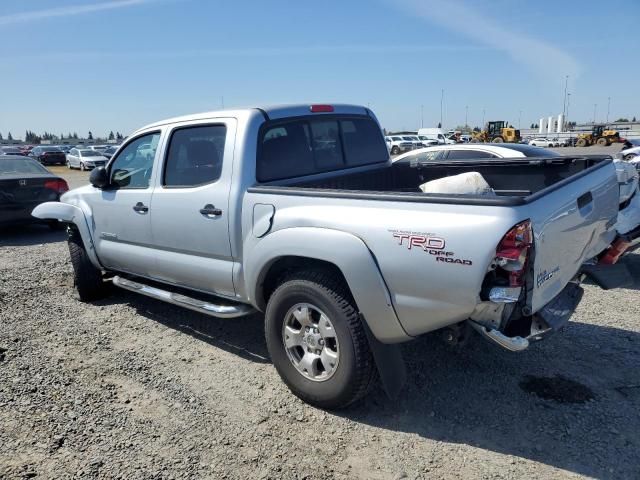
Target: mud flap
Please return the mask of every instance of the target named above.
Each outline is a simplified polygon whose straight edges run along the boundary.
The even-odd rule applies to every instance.
[[[580,286],[574,283],[568,283],[562,292],[535,314],[535,317],[545,322],[553,331],[557,331],[567,324],[582,298],[584,291]]]
[[[605,290],[628,287],[633,285],[633,278],[627,266],[622,263],[616,263],[614,264],[606,264],[584,265],[583,266],[580,272],[584,274],[596,284]]]
[[[407,376],[405,363],[401,352],[401,348],[399,344],[385,344],[376,339],[367,324],[366,320],[363,319],[363,323],[366,333],[370,348],[372,352],[382,385],[387,395],[393,400],[398,397],[406,381]]]

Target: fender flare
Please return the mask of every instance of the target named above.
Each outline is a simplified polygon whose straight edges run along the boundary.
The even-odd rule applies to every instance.
[[[272,265],[280,258],[293,256],[325,261],[335,265],[343,274],[357,305],[374,337],[383,343],[398,343],[412,339],[402,327],[395,312],[389,292],[373,255],[366,245],[359,237],[342,231],[312,227],[295,227],[276,231],[260,239],[252,239],[244,249],[244,278],[249,301],[259,309],[263,310],[262,286],[267,273]]]
[[[45,202],[35,207],[32,212],[32,216],[42,219],[56,219],[63,222],[70,223],[75,225],[83,241],[88,256],[93,265],[100,270],[104,270],[96,254],[95,247],[87,219],[82,209],[76,206],[60,202]]]

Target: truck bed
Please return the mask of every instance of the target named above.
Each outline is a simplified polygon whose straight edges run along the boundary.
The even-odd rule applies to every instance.
[[[609,158],[604,157],[567,157],[549,158],[485,159],[478,161],[454,161],[417,164],[398,163],[348,171],[333,172],[306,178],[280,181],[262,185],[258,190],[264,192],[273,188],[273,193],[321,196],[344,196],[372,200],[391,200],[442,203],[452,203],[498,205],[523,205],[607,164]],[[427,181],[471,171],[479,172],[495,192],[496,196],[426,194],[420,191],[419,186]]]

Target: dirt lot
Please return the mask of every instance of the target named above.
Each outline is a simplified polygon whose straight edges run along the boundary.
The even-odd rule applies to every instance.
[[[64,234],[36,226],[0,232],[0,478],[245,478],[370,479],[431,478],[640,478],[640,254],[626,258],[636,280],[634,288],[606,291],[587,285],[584,299],[568,329],[520,354],[506,353],[476,337],[462,352],[446,348],[435,335],[421,338],[403,348],[408,365],[408,384],[398,400],[390,400],[378,389],[363,402],[339,414],[309,408],[289,393],[268,361],[260,315],[247,319],[217,320],[120,290],[93,305],[75,301]],[[73,172],[73,182],[86,178],[86,173]]]

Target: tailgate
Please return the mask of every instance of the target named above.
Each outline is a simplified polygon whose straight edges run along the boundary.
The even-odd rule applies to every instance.
[[[538,311],[559,294],[575,276],[584,262],[597,255],[610,245],[616,234],[614,227],[618,211],[619,191],[615,169],[611,161],[605,161],[590,168],[559,184],[557,188],[543,195],[529,203],[535,246],[531,307],[533,312]]]

